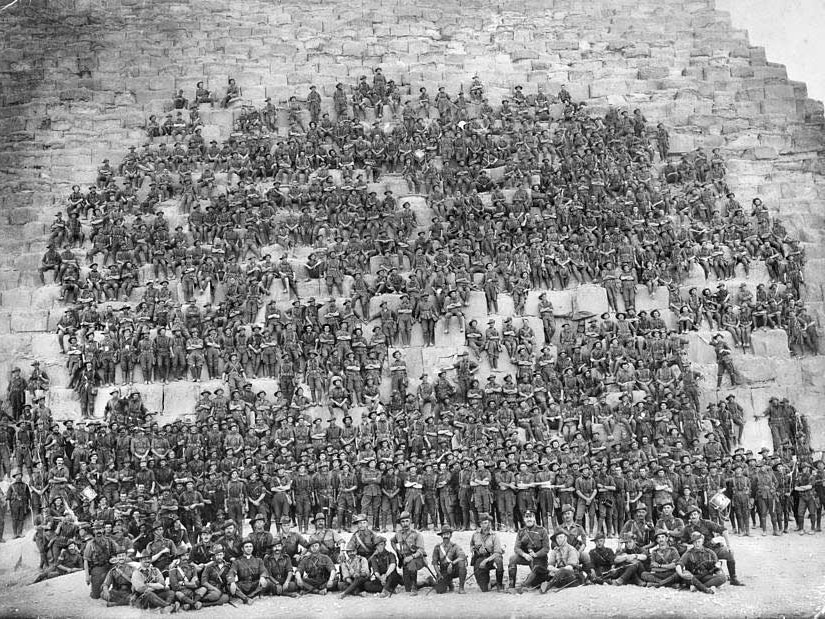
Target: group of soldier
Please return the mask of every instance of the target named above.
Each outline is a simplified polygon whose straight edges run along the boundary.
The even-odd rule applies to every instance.
[[[76,187],[56,219],[39,274],[53,272],[69,307],[56,328],[72,387],[78,391],[83,421],[62,427],[52,419],[44,394],[50,379],[37,366],[27,381],[18,370],[9,382],[9,420],[0,421],[0,468],[16,465],[15,534],[21,534],[26,511],[35,513],[37,543],[46,577],[76,569],[79,553],[95,596],[111,603],[175,609],[250,600],[261,594],[342,593],[388,595],[400,586],[413,593],[429,572],[436,589],[463,592],[469,569],[482,590],[502,588],[504,561],[499,531],[519,529],[508,571],[510,589],[516,590],[516,567],[531,568],[523,587],[562,588],[585,583],[686,585],[710,591],[725,580],[715,559],[723,559],[735,584],[735,561],[715,539],[724,521],[720,496],[730,501],[733,529],[746,536],[758,517],[764,534],[770,518],[775,535],[787,532],[789,518],[818,531],[825,492],[823,463],[813,463],[805,419],[787,401],[772,400],[766,412],[775,445],[760,459],[740,448],[745,412],[732,396],[701,410],[699,376],[686,359],[684,334],[706,325],[728,335],[746,352],[754,329],[786,328],[795,354],[818,351],[816,326],[800,302],[804,252],[757,198],[748,215],[725,185],[725,164],[717,151],[710,158],[701,150],[674,161],[661,124],[652,137],[639,111],[594,118],[563,89],[557,95],[525,95],[520,87],[495,110],[486,100],[482,83],[474,78],[469,100],[440,89],[432,104],[425,88],[414,102],[376,70],[372,84],[362,78],[349,96],[340,84],[333,99],[332,120],[314,88],[305,103],[289,100],[289,139],[276,139],[277,119],[270,104],[222,146],[202,139],[196,107],[218,101],[199,84],[188,121],[133,149],[118,167],[105,161],[87,194]],[[512,296],[515,313],[525,318],[529,291],[597,283],[607,291],[607,313],[573,315],[559,329],[551,292],[541,293],[535,314],[542,322],[537,334],[526,318],[494,320],[483,329],[466,315],[471,292],[483,292],[488,314],[499,314],[500,293]],[[112,390],[103,420],[93,418],[99,387],[143,381],[222,379],[226,389],[203,390],[192,419],[159,425],[143,404],[139,390]],[[447,366],[410,378],[403,351],[420,325],[424,345],[435,345],[438,322],[448,333],[455,323],[466,347]],[[388,189],[381,198],[370,183],[400,171],[410,192],[427,194],[430,222]],[[764,260],[771,284],[730,291],[724,282]],[[736,384],[733,350],[721,332],[714,337],[720,387],[725,373]],[[654,298],[660,286],[668,287],[662,310],[636,310],[643,285]],[[302,280],[321,280],[331,298],[320,302],[301,293]],[[718,287],[682,291],[693,265]],[[177,197],[186,220],[175,225],[165,216],[161,203]],[[453,529],[474,530],[469,556],[450,540]],[[429,564],[419,529],[441,530]],[[278,390],[270,395],[252,389],[253,378],[277,378]],[[501,356],[515,367],[501,382],[496,375]],[[290,257],[303,245],[314,249],[302,265]],[[342,553],[339,529],[357,528]],[[386,133],[366,116],[387,118],[394,129]],[[621,545],[614,557],[604,536],[620,535]],[[400,527],[388,542],[372,530]],[[235,83],[223,99],[224,106],[241,96]],[[111,305],[141,294],[137,307]],[[475,377],[483,363],[492,371],[486,381]],[[399,294],[397,307],[376,295]],[[254,531],[242,538],[243,523],[248,518]],[[190,106],[179,93],[174,108]]]

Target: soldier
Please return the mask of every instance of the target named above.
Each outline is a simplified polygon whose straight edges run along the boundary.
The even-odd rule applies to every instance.
[[[514,553],[508,561],[509,587],[508,591],[521,593],[523,589],[536,586],[546,578],[550,542],[548,533],[546,529],[536,524],[535,513],[531,510],[526,510],[523,515],[524,527],[518,531],[514,546]],[[530,567],[530,573],[520,585],[516,587],[517,570],[519,565],[526,565]]]
[[[496,575],[495,591],[504,591],[503,582],[504,567],[503,562],[503,549],[498,534],[491,529],[491,516],[487,513],[483,512],[478,515],[479,529],[473,533],[471,540],[471,562],[476,580],[482,592],[490,591],[490,571],[495,569]]]
[[[34,583],[76,572],[83,570],[83,557],[78,548],[78,543],[74,540],[70,540],[65,548],[60,551],[55,566],[49,569],[43,571],[35,578]]]
[[[650,569],[641,573],[641,579],[650,586],[661,587],[671,586],[677,583],[679,579],[676,568],[680,558],[678,550],[670,545],[671,533],[666,529],[658,529],[655,534],[656,545],[648,551]]]
[[[357,595],[364,598],[368,595],[363,586],[368,582],[370,575],[370,570],[368,562],[366,558],[358,553],[356,548],[352,548],[348,547],[346,551],[346,558],[341,564],[341,579],[338,584],[338,590],[343,592],[339,595],[339,599],[343,599],[348,595]]]
[[[242,600],[244,604],[251,605],[255,597],[268,586],[268,575],[263,560],[253,555],[254,545],[252,541],[248,539],[242,543],[242,555],[233,561],[227,575],[227,581],[229,585],[229,591],[232,597],[236,597]]]
[[[224,561],[224,547],[220,544],[216,544],[211,547],[212,560],[204,568],[201,577],[201,587],[204,591],[201,595],[200,600],[203,606],[219,606],[229,602],[227,577],[230,567],[228,563]]]
[[[266,571],[268,583],[264,591],[267,595],[284,596],[294,598],[299,597],[297,583],[296,585],[293,563],[291,557],[284,552],[283,540],[279,537],[274,537],[271,543],[270,551],[264,558],[264,567]]]
[[[174,542],[164,536],[164,525],[162,521],[158,520],[152,525],[153,538],[146,547],[145,550],[151,557],[152,565],[157,568],[162,572],[167,572],[169,567],[177,554],[177,550]]]
[[[109,538],[104,536],[104,523],[98,520],[93,523],[93,538],[86,544],[83,555],[86,574],[86,583],[91,586],[90,595],[91,599],[100,599],[103,582],[109,571],[109,560],[117,554],[116,544]]]
[[[200,589],[197,568],[190,560],[190,552],[188,548],[182,546],[177,553],[177,559],[170,566],[168,577],[169,588],[174,592],[176,601],[180,603],[183,610],[199,610],[202,606],[199,593]]]
[[[728,579],[717,565],[718,557],[712,550],[706,547],[704,535],[698,531],[693,531],[690,535],[691,546],[680,559],[676,566],[676,571],[683,580],[691,585],[691,590],[697,589],[704,593],[711,594],[715,593],[715,587],[721,586]]]
[[[309,538],[307,543],[311,545],[315,541],[320,542],[320,552],[329,556],[333,563],[337,563],[341,547],[343,543],[343,538],[333,530],[326,528],[326,515],[320,512],[314,518],[315,531]]]
[[[140,560],[140,567],[134,570],[131,577],[132,591],[132,606],[145,610],[158,608],[163,609],[168,609],[172,612],[178,611],[181,605],[176,601],[174,592],[167,587],[165,579],[160,570],[152,565],[152,557],[149,551],[145,550],[136,557]]]
[[[541,583],[541,590],[543,594],[552,589],[560,589],[578,585],[580,581],[580,568],[579,553],[568,541],[567,531],[557,530],[554,534],[555,547],[548,556],[547,580]]]
[[[261,513],[257,513],[251,522],[253,529],[246,540],[253,542],[253,556],[263,559],[271,547],[273,538],[272,534],[267,530],[266,523],[266,517]]]
[[[411,528],[412,516],[407,510],[399,515],[400,528],[392,539],[393,550],[401,562],[403,583],[406,591],[412,596],[417,595],[418,588],[417,577],[418,571],[426,566],[426,553],[424,549],[424,539],[421,533]]]
[[[362,514],[358,514],[353,517],[353,522],[357,528],[347,543],[347,551],[353,550],[363,557],[367,559],[372,556],[375,551],[375,540],[378,536],[369,528],[366,515]]]
[[[467,574],[467,557],[463,550],[456,544],[451,541],[452,529],[449,525],[443,525],[439,534],[442,539],[442,543],[434,548],[432,560],[436,581],[435,589],[437,593],[444,593],[448,590],[452,591],[454,587],[453,582],[457,576],[459,583],[458,594],[466,593],[464,586]]]
[[[103,582],[101,592],[101,598],[105,600],[107,607],[122,606],[129,606],[132,591],[131,580],[134,568],[128,561],[128,555],[125,548],[119,546],[116,556],[109,560],[113,565],[107,574]]]
[[[22,537],[23,529],[26,517],[30,511],[31,503],[31,492],[29,486],[22,481],[22,474],[20,469],[13,469],[11,475],[13,481],[10,485],[7,492],[7,497],[11,517],[13,534],[16,539]]]
[[[705,546],[714,552],[719,560],[726,561],[731,584],[735,586],[745,586],[736,576],[736,563],[731,550],[725,526],[701,518],[701,509],[694,505],[688,509],[688,521],[683,529],[682,542],[694,545],[695,539],[693,533],[698,532],[702,534]],[[724,545],[713,542],[713,536],[721,534],[724,538]]]
[[[326,595],[328,590],[334,589],[336,581],[335,565],[328,555],[321,552],[321,543],[317,538],[309,543],[308,552],[300,560],[296,573],[296,579],[300,589],[308,593]]]

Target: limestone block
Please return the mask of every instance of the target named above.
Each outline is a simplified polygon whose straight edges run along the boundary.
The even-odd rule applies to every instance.
[[[21,311],[12,313],[10,327],[13,333],[25,332],[46,331],[48,322],[49,312],[45,310],[32,310],[30,311]]]
[[[751,338],[754,355],[777,359],[785,359],[790,358],[790,353],[787,332],[783,329],[774,329],[764,330],[760,329],[753,332]]]
[[[436,347],[448,348],[452,350],[457,351],[465,345],[465,338],[464,331],[459,329],[455,319],[451,319],[449,332],[445,333],[446,323],[446,319],[442,318],[436,323],[435,330],[435,343]]]
[[[609,95],[626,95],[629,91],[627,81],[619,79],[598,79],[590,83],[589,90],[589,98],[605,97]]]
[[[1,298],[3,307],[18,308],[29,308],[32,304],[32,293],[30,289],[26,288],[16,288],[2,292]]]
[[[31,307],[49,309],[58,303],[58,298],[60,295],[60,288],[57,286],[53,286],[45,286],[34,289],[31,294]]]
[[[15,269],[2,269],[0,272],[0,290],[6,290],[17,287],[20,277],[20,271]]]
[[[644,310],[650,312],[656,309],[662,311],[669,308],[669,294],[666,286],[659,286],[651,297],[646,286],[637,286],[636,310],[640,311]]]
[[[179,417],[186,414],[193,414],[196,402],[203,387],[201,383],[196,383],[188,381],[176,381],[163,386],[162,395],[162,411],[165,416]]]
[[[70,379],[69,373],[64,363],[45,363],[41,362],[41,369],[48,374],[51,386],[64,387],[68,386]]]
[[[80,415],[80,406],[77,394],[74,390],[66,388],[55,387],[51,387],[46,394],[46,405],[50,408],[55,419],[73,419]]]
[[[806,357],[799,360],[800,369],[802,377],[803,384],[807,386],[821,384],[825,373],[825,357],[820,356],[814,357]]]
[[[60,352],[56,333],[34,333],[30,335],[31,349],[31,355],[42,362],[47,361],[57,361],[66,362]]]
[[[467,320],[474,319],[478,320],[480,324],[486,321],[487,311],[485,294],[481,291],[470,291],[468,299],[468,307],[464,308],[464,313]]]
[[[672,132],[670,136],[670,153],[675,154],[681,154],[688,153],[695,150],[695,136],[688,134]]]
[[[757,357],[753,357],[734,354],[734,366],[738,375],[746,384],[762,383],[773,382],[776,377],[776,365],[773,360]]]
[[[573,302],[574,313],[581,312],[587,312],[597,316],[609,310],[606,291],[603,287],[591,284],[585,284],[579,286],[575,291]]]

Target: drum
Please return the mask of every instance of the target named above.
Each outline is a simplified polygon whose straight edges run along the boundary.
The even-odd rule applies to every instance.
[[[88,486],[83,489],[81,493],[86,500],[90,502],[94,501],[97,496],[97,492],[93,489]]]
[[[426,155],[426,153],[424,149],[418,149],[414,151],[414,156],[416,160],[420,163],[423,163],[425,159]]]
[[[723,492],[719,492],[710,499],[710,505],[718,511],[723,511],[727,509],[730,505],[731,501]]]

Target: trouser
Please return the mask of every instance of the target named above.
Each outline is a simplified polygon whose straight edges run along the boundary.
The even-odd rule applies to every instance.
[[[399,501],[397,496],[392,498],[383,497],[381,501],[380,522],[382,530],[393,529],[398,518],[399,510]]]
[[[443,492],[439,497],[439,505],[442,516],[442,523],[448,523],[452,528],[456,527],[454,510],[455,508],[455,498],[454,494],[447,492]]]
[[[168,606],[174,602],[175,596],[173,591],[168,589],[157,591],[146,591],[135,599],[134,605],[139,608],[145,610],[157,608],[162,608]]]
[[[591,531],[595,528],[596,510],[596,506],[595,502],[591,502],[588,506],[584,500],[579,500],[577,504],[575,521],[580,525],[584,527],[584,517],[587,513],[589,527]]]
[[[268,583],[266,588],[262,593],[275,596],[296,593],[298,589],[297,584],[294,580],[291,580],[285,587],[283,583],[277,584],[271,580]]]
[[[760,526],[764,532],[767,528],[767,517],[770,516],[774,531],[778,533],[779,527],[779,522],[777,516],[777,502],[776,497],[756,497],[757,512],[759,517]]]
[[[734,496],[733,503],[733,509],[735,513],[739,530],[744,534],[749,534],[750,523],[749,518],[749,502],[747,497],[740,497]]]
[[[417,557],[407,563],[403,564],[403,574],[402,572],[403,583],[406,591],[414,591],[418,589],[417,578],[417,572],[426,565],[425,560],[421,557]]]
[[[385,583],[382,584],[380,579],[375,578],[364,583],[363,588],[368,593],[379,593],[383,591],[392,592],[404,581],[397,571],[393,571],[387,577]]]
[[[520,555],[513,554],[509,559],[508,564],[508,569],[509,583],[511,588],[516,587],[517,570],[519,565],[524,565],[529,566],[531,570],[527,578],[523,581],[522,586],[527,587],[534,586],[544,581],[547,575],[547,566],[546,561],[536,561],[538,560],[529,561]]]
[[[111,607],[118,606],[128,606],[131,598],[131,588],[125,588],[123,589],[113,589],[108,592],[107,606]]]
[[[229,601],[229,595],[220,591],[218,588],[212,588],[203,594],[199,601],[201,602],[204,607],[211,606],[219,606],[225,604]]]
[[[797,510],[797,524],[799,529],[804,529],[804,519],[807,511],[812,523],[812,528],[815,528],[815,520],[817,509],[816,499],[812,496],[799,496],[799,500]]]
[[[538,495],[538,509],[539,509],[541,525],[550,530],[554,528],[555,521],[554,514],[554,498],[552,490],[546,489],[540,489]]]
[[[473,496],[473,500],[477,515],[481,513],[489,513],[491,510],[491,496],[489,491],[485,490],[476,491]]]
[[[104,580],[109,571],[110,567],[109,565],[95,565],[90,568],[90,586],[91,584],[90,597],[93,599],[100,599],[102,586]]]
[[[501,587],[503,583],[503,577],[504,571],[503,560],[501,556],[494,557],[493,560],[489,561],[484,565],[481,563],[488,557],[479,557],[475,558],[473,565],[475,578],[478,585],[482,592],[488,591],[490,583],[490,572],[495,569],[496,577],[496,585]]]
[[[791,496],[787,495],[780,495],[777,500],[776,508],[777,512],[777,517],[782,530],[787,531],[788,525],[793,509],[793,502]]]
[[[465,559],[462,559],[455,563],[443,563],[440,567],[435,587],[436,592],[440,594],[452,589],[454,579],[458,577],[459,583],[459,588],[463,589],[466,580],[467,572]]]
[[[338,590],[342,592],[342,595],[356,595],[364,590],[364,586],[368,581],[367,577],[360,576],[352,579],[351,582],[344,581],[340,581],[337,586]]]
[[[435,494],[423,494],[423,507],[421,515],[420,529],[426,529],[428,517],[432,522],[434,529],[438,524],[438,515],[437,502]]]
[[[515,496],[511,491],[497,491],[496,503],[498,514],[498,524],[506,527],[509,529],[514,529],[514,518]]]
[[[405,499],[405,510],[410,513],[412,522],[417,523],[420,521],[420,515],[423,502],[422,496],[417,493],[408,493]]]
[[[701,592],[708,592],[710,587],[718,587],[725,583],[727,579],[725,575],[720,571],[715,573],[702,576],[694,576],[689,579],[684,579]]]
[[[545,586],[544,590],[565,588],[579,585],[579,578],[577,573],[571,569],[558,569],[550,577],[548,573],[546,588]]]
[[[722,545],[717,547],[711,547],[719,560],[726,561],[729,575],[731,579],[736,578],[736,562],[730,550]]]
[[[241,501],[231,500],[227,500],[227,516],[234,521],[235,521],[238,534],[242,536],[242,525],[244,517],[243,508],[243,504]]]
[[[645,571],[640,574],[642,581],[652,584],[657,587],[670,586],[677,583],[679,581],[679,577],[675,570],[669,570],[665,571],[661,571],[653,572]]]
[[[286,515],[289,516],[290,506],[289,499],[285,493],[273,493],[271,500],[271,508],[270,512],[271,518],[275,523],[279,523],[282,516]]]
[[[13,532],[14,537],[22,536],[25,519],[26,519],[27,511],[24,505],[12,504],[10,508]]]
[[[375,525],[375,521],[379,518],[381,501],[381,496],[377,495],[363,495],[361,504],[362,510],[367,517],[367,520],[371,527]]]
[[[171,359],[169,355],[164,354],[160,354],[157,356],[156,369],[156,377],[164,381],[168,380],[171,363]]]
[[[353,513],[355,508],[355,499],[352,493],[342,493],[339,497],[337,502],[338,524],[339,528],[348,528],[351,526]]]
[[[640,577],[644,567],[642,563],[634,563],[620,568],[616,580],[620,584],[640,584]]]

